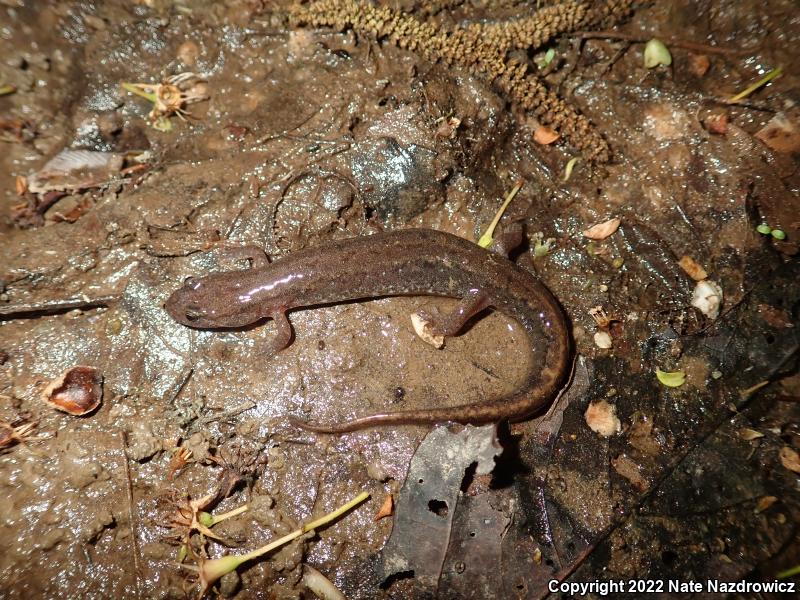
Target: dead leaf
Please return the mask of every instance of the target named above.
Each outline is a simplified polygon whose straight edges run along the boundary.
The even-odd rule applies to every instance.
[[[710,60],[708,56],[704,54],[697,54],[689,53],[689,71],[697,77],[703,77],[708,71],[710,67]]]
[[[764,434],[755,430],[747,428],[744,428],[739,431],[739,437],[746,441],[750,441],[764,437]]]
[[[604,437],[609,437],[618,433],[621,431],[621,424],[619,419],[616,414],[616,406],[609,404],[605,399],[598,402],[590,404],[585,413],[585,419],[587,424],[591,430]]]
[[[658,456],[661,452],[661,447],[657,438],[653,433],[653,425],[652,420],[648,417],[644,416],[635,420],[628,433],[629,443],[635,448],[646,455],[653,456]]]
[[[762,303],[758,304],[759,313],[765,322],[772,327],[780,329],[785,328],[792,328],[794,325],[787,311]]]
[[[376,522],[385,517],[392,516],[394,508],[393,501],[393,497],[390,493],[386,498],[381,507],[374,517],[374,521]]]
[[[648,482],[644,478],[641,474],[639,465],[627,456],[623,454],[611,460],[611,464],[617,473],[629,481],[633,486],[642,491],[646,490],[649,486]]]
[[[51,159],[39,170],[28,177],[28,188],[31,192],[40,194],[52,191],[71,191],[102,186],[116,178],[123,164],[123,155],[107,152],[80,150],[64,149]]]
[[[708,275],[704,268],[691,257],[689,256],[683,256],[679,261],[679,265],[693,280],[698,281],[706,279]]]
[[[760,513],[766,510],[776,502],[778,498],[774,496],[764,496],[759,499],[756,505],[755,512]]]
[[[779,457],[782,465],[789,470],[796,473],[800,473],[800,456],[797,451],[787,446],[780,448]]]
[[[789,153],[796,152],[800,152],[800,128],[783,113],[778,113],[761,129],[754,136],[766,145],[777,152]]]
[[[728,131],[728,123],[729,119],[728,114],[724,112],[717,115],[712,115],[706,119],[703,123],[709,133],[714,133],[718,135],[725,135]]]
[[[557,140],[560,136],[556,131],[549,127],[545,126],[539,126],[535,131],[533,137],[534,141],[539,144],[544,145],[548,145],[552,143]]]
[[[614,218],[604,222],[593,226],[584,231],[583,232],[583,236],[593,240],[604,240],[614,233],[618,228],[621,222],[620,218]]]
[[[28,189],[27,178],[21,175],[17,175],[15,179],[15,189],[18,196],[23,196]]]

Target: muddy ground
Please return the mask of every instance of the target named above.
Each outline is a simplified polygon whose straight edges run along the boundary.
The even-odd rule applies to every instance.
[[[208,558],[255,549],[367,491],[372,498],[337,521],[225,576],[216,589],[227,598],[310,598],[308,564],[351,598],[534,598],[548,595],[547,583],[621,579],[767,581],[800,562],[797,532],[800,513],[797,242],[800,234],[796,49],[800,39],[797,5],[792,0],[647,2],[604,34],[565,32],[538,50],[512,50],[555,93],[590,119],[611,147],[610,163],[579,160],[565,182],[565,167],[580,151],[562,139],[544,145],[533,139],[540,123],[479,75],[357,30],[289,24],[287,2],[0,2],[0,86],[11,86],[0,99],[0,413],[8,443],[0,456],[0,596],[10,598],[180,598],[197,595],[196,574],[178,565],[179,549],[191,532],[190,568]],[[407,316],[420,307],[452,307],[453,300],[405,296],[292,311],[294,342],[273,358],[262,351],[274,323],[237,331],[194,331],[176,324],[161,307],[186,276],[242,267],[225,248],[254,243],[276,257],[330,240],[407,227],[437,228],[477,241],[516,182],[524,184],[500,223],[521,221],[529,241],[514,260],[547,283],[571,319],[576,358],[570,385],[546,416],[498,428],[502,452],[491,475],[474,470],[474,440],[493,440],[494,429],[378,428],[340,436],[315,435],[289,426],[287,414],[327,423],[381,410],[457,403],[509,393],[532,367],[525,335],[504,314],[489,312],[438,351],[417,338]],[[442,28],[530,16],[534,2],[384,3]],[[95,368],[102,379],[102,404],[81,417],[59,412],[43,400],[48,383],[79,364]],[[155,85],[186,71],[197,75],[179,84],[197,102],[179,105],[191,115],[148,115],[154,104],[120,87],[123,82]],[[218,515],[247,503],[249,510],[212,527],[225,546],[175,522],[190,504],[211,494],[206,510]],[[705,314],[690,302],[701,274],[723,291],[720,315]],[[668,43],[672,65],[644,68],[644,41],[656,36]],[[65,149],[90,150],[68,162],[99,161],[78,175],[45,164]],[[779,66],[783,74],[732,105],[727,100]],[[602,240],[589,240],[582,232],[616,217],[622,224]],[[655,370],[685,375],[678,388],[661,384]],[[388,495],[395,499],[395,515],[375,520]],[[464,459],[446,470],[435,458],[452,452]],[[410,468],[422,491],[403,488]],[[547,253],[535,240],[553,238]]]

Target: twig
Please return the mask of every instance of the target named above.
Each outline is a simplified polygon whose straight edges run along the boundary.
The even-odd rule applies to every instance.
[[[106,307],[119,300],[119,295],[110,295],[93,298],[83,296],[75,298],[52,300],[48,300],[40,302],[15,304],[0,306],[0,321],[5,320],[32,318],[45,314],[50,314],[66,312],[71,310]]]
[[[736,50],[692,42],[684,41],[665,37],[657,36],[643,37],[625,33],[612,31],[580,31],[572,33],[566,34],[569,37],[578,37],[582,39],[616,39],[625,40],[634,43],[645,43],[654,37],[663,40],[667,46],[674,47],[711,54],[729,55],[733,56],[753,54],[756,50]]]
[[[256,406],[256,402],[248,401],[236,407],[211,416],[205,417],[199,421],[202,424],[207,424],[212,422],[229,418],[252,409]]]
[[[141,598],[140,584],[139,583],[143,575],[141,568],[140,550],[138,541],[137,530],[134,507],[134,501],[132,479],[127,449],[128,449],[127,434],[123,429],[119,431],[122,444],[123,455],[126,475],[126,492],[128,504],[129,520],[133,545],[134,573],[134,585],[136,598]]]

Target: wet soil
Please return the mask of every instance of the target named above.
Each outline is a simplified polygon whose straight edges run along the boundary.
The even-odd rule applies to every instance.
[[[354,31],[288,27],[285,2],[1,2],[0,82],[16,89],[0,99],[0,419],[10,427],[36,426],[0,453],[0,596],[11,598],[183,598],[196,592],[192,572],[176,562],[184,529],[172,522],[184,501],[217,493],[214,514],[248,503],[249,511],[213,527],[229,547],[193,536],[193,550],[215,556],[252,550],[368,490],[373,499],[343,519],[223,578],[221,595],[243,599],[314,597],[303,582],[303,564],[314,566],[350,598],[468,597],[488,588],[504,599],[546,597],[548,580],[647,579],[765,581],[800,562],[798,467],[800,408],[797,370],[800,213],[797,135],[800,88],[794,63],[800,32],[794,1],[685,0],[642,6],[613,32],[564,34],[550,42],[555,58],[542,75],[549,88],[589,117],[612,147],[610,164],[579,162],[565,182],[565,166],[577,152],[560,141],[543,146],[532,139],[538,122],[476,76]],[[225,248],[254,243],[276,257],[330,240],[407,227],[432,227],[477,240],[516,181],[525,182],[502,221],[523,223],[528,241],[514,259],[549,285],[571,320],[577,360],[570,386],[544,418],[500,427],[504,452],[491,476],[468,476],[455,493],[466,512],[457,513],[439,587],[425,588],[410,575],[381,581],[380,552],[392,531],[392,518],[373,519],[388,494],[398,495],[418,446],[431,427],[376,428],[342,436],[318,436],[290,427],[287,414],[327,423],[381,410],[458,403],[510,393],[533,366],[523,333],[504,315],[489,311],[439,351],[416,338],[408,316],[420,308],[447,310],[455,301],[420,297],[386,298],[293,311],[293,344],[271,358],[262,353],[273,323],[236,331],[193,331],[173,322],[161,305],[186,276],[242,267]],[[121,162],[88,185],[35,193],[25,185],[64,148],[110,153]],[[120,88],[123,82],[155,85],[186,71],[205,81],[204,100],[188,105],[185,119],[169,115],[170,131],[158,131],[147,118],[153,104]],[[47,384],[77,365],[95,366],[103,376],[102,404],[84,417],[56,411],[41,398]],[[531,3],[451,2],[441,13],[405,2],[387,3],[444,26],[529,15]],[[690,304],[696,283],[678,263],[688,255],[723,292],[721,314],[714,320]],[[645,69],[642,42],[656,36],[668,42],[673,65]],[[604,400],[611,413],[612,435],[600,435],[587,424],[587,408]],[[736,104],[723,101],[780,65],[784,74]],[[604,240],[591,241],[581,232],[615,217],[621,227]],[[454,543],[484,538],[476,571]],[[655,370],[685,373],[686,382],[676,389],[659,384]],[[777,119],[785,144],[758,133]],[[536,252],[535,234],[554,239],[548,253]],[[761,223],[784,232],[785,239],[756,232]],[[599,324],[590,311],[599,305],[609,317]],[[518,57],[535,64],[545,49]]]

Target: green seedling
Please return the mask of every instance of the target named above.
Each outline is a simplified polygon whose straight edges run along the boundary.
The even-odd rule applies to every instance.
[[[198,597],[203,597],[208,590],[224,575],[236,569],[243,564],[261,557],[275,549],[285,545],[303,535],[326,525],[348,512],[369,498],[370,494],[367,492],[363,492],[355,498],[344,505],[320,518],[305,524],[296,530],[262,547],[247,553],[238,555],[228,555],[214,559],[208,559],[198,558],[199,566],[189,565],[180,566],[198,573],[200,582],[200,593]]]

